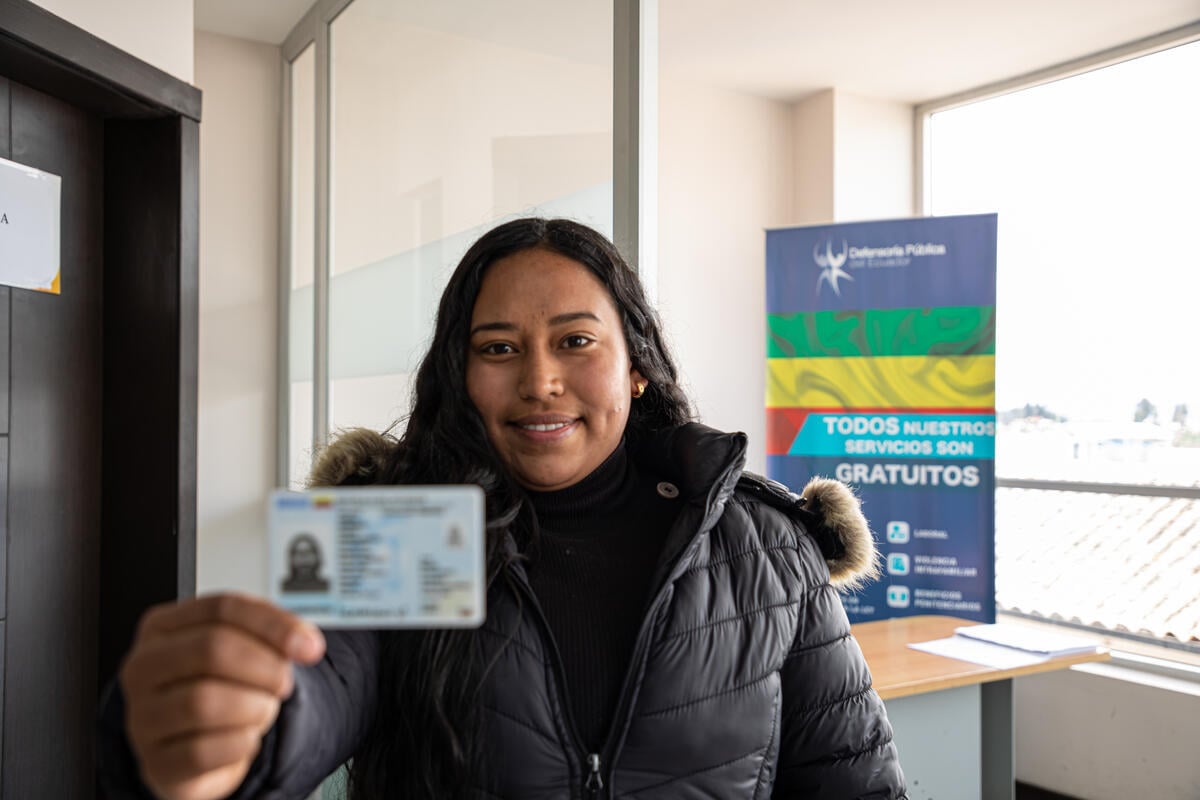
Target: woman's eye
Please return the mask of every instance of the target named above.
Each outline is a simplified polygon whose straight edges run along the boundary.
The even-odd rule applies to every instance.
[[[566,347],[571,348],[575,348],[584,347],[592,341],[589,337],[582,335],[572,335],[565,338],[563,342]]]
[[[515,349],[509,344],[501,342],[493,342],[484,345],[480,348],[480,352],[486,355],[505,355],[515,352]]]

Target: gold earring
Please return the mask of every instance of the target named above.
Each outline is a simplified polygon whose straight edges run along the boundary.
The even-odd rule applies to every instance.
[[[635,383],[634,393],[633,391],[632,397],[636,399],[642,397],[644,393],[646,387],[646,383],[640,381]]]

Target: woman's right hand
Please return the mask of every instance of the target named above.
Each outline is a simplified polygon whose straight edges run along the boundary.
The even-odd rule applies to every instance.
[[[241,784],[259,750],[263,735],[273,726],[282,701],[290,695],[294,685],[292,663],[314,664],[324,655],[325,641],[318,628],[265,601],[244,595],[222,594],[156,606],[143,614],[132,647],[121,668],[119,680],[125,698],[127,734],[146,786],[163,800],[214,800],[228,796]]]

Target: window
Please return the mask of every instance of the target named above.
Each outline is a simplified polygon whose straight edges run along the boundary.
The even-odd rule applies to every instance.
[[[955,107],[922,107],[926,140],[925,211],[937,215],[998,211],[996,520],[997,600],[1000,610],[1092,627],[1200,652],[1200,325],[1200,249],[1195,238],[1200,212],[1200,105],[1194,101],[1200,82],[1200,42],[1194,42]]]

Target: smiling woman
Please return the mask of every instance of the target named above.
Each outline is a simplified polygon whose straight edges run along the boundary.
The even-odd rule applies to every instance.
[[[302,797],[350,757],[350,797],[522,798],[829,797],[904,798],[904,785],[889,724],[836,592],[874,574],[876,557],[867,526],[850,491],[834,481],[812,481],[802,498],[743,470],[747,438],[695,424],[658,324],[635,275],[605,237],[573,221],[518,219],[486,233],[464,256],[442,295],[433,340],[417,374],[412,412],[400,440],[358,429],[333,444],[317,462],[313,485],[477,483],[487,497],[488,615],[480,630],[318,631],[277,608],[244,597],[211,597],[158,608],[148,615],[106,713],[106,778],[114,788],[138,788],[131,764],[162,798]]]

